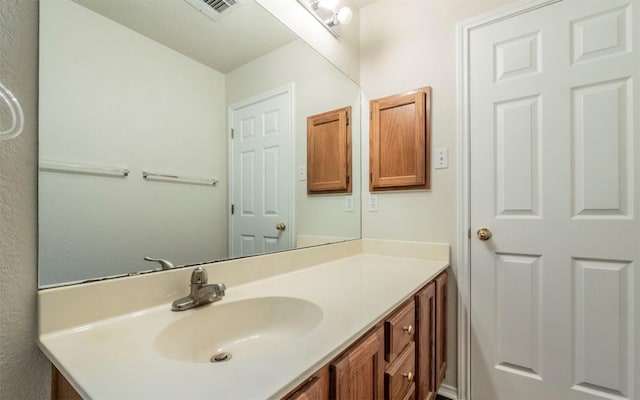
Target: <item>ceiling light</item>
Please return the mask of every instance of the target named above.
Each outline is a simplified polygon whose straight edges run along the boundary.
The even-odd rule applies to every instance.
[[[350,7],[345,6],[341,7],[336,13],[336,9],[340,0],[298,0],[298,2],[304,6],[306,10],[312,14],[318,21],[336,37],[339,37],[339,24],[347,25],[353,18],[353,12]]]

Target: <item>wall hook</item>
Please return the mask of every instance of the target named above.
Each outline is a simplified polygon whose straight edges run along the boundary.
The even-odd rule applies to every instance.
[[[14,138],[22,132],[24,125],[24,118],[22,109],[16,97],[0,82],[0,96],[6,103],[8,105],[12,120],[9,129],[5,131],[0,131],[0,141],[7,140]]]

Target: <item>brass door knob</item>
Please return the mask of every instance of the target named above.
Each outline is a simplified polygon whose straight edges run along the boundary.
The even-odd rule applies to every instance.
[[[408,382],[412,382],[413,380],[414,374],[411,372],[407,372],[409,373],[403,373],[402,376],[406,378]]]
[[[279,223],[276,225],[276,229],[279,231],[285,231],[286,229],[286,224],[284,223]]]
[[[488,229],[486,228],[482,228],[477,231],[477,238],[483,241],[489,240],[492,236],[492,232]]]

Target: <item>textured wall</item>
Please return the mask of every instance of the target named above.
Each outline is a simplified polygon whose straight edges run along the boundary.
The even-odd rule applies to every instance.
[[[49,363],[36,347],[36,341],[37,219],[36,193],[37,123],[37,37],[38,6],[36,0],[1,0],[0,5],[0,81],[14,93],[21,103],[25,114],[25,129],[21,136],[6,142],[0,142],[0,400],[45,399],[49,397],[50,375]]]

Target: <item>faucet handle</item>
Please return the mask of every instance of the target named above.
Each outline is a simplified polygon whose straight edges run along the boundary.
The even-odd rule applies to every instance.
[[[146,256],[144,259],[146,261],[158,262],[160,265],[161,270],[175,269],[175,265],[171,262],[167,260],[164,259],[154,258]]]
[[[201,267],[196,267],[192,273],[191,278],[191,284],[205,284],[208,282],[208,278],[207,271],[205,270]]]

